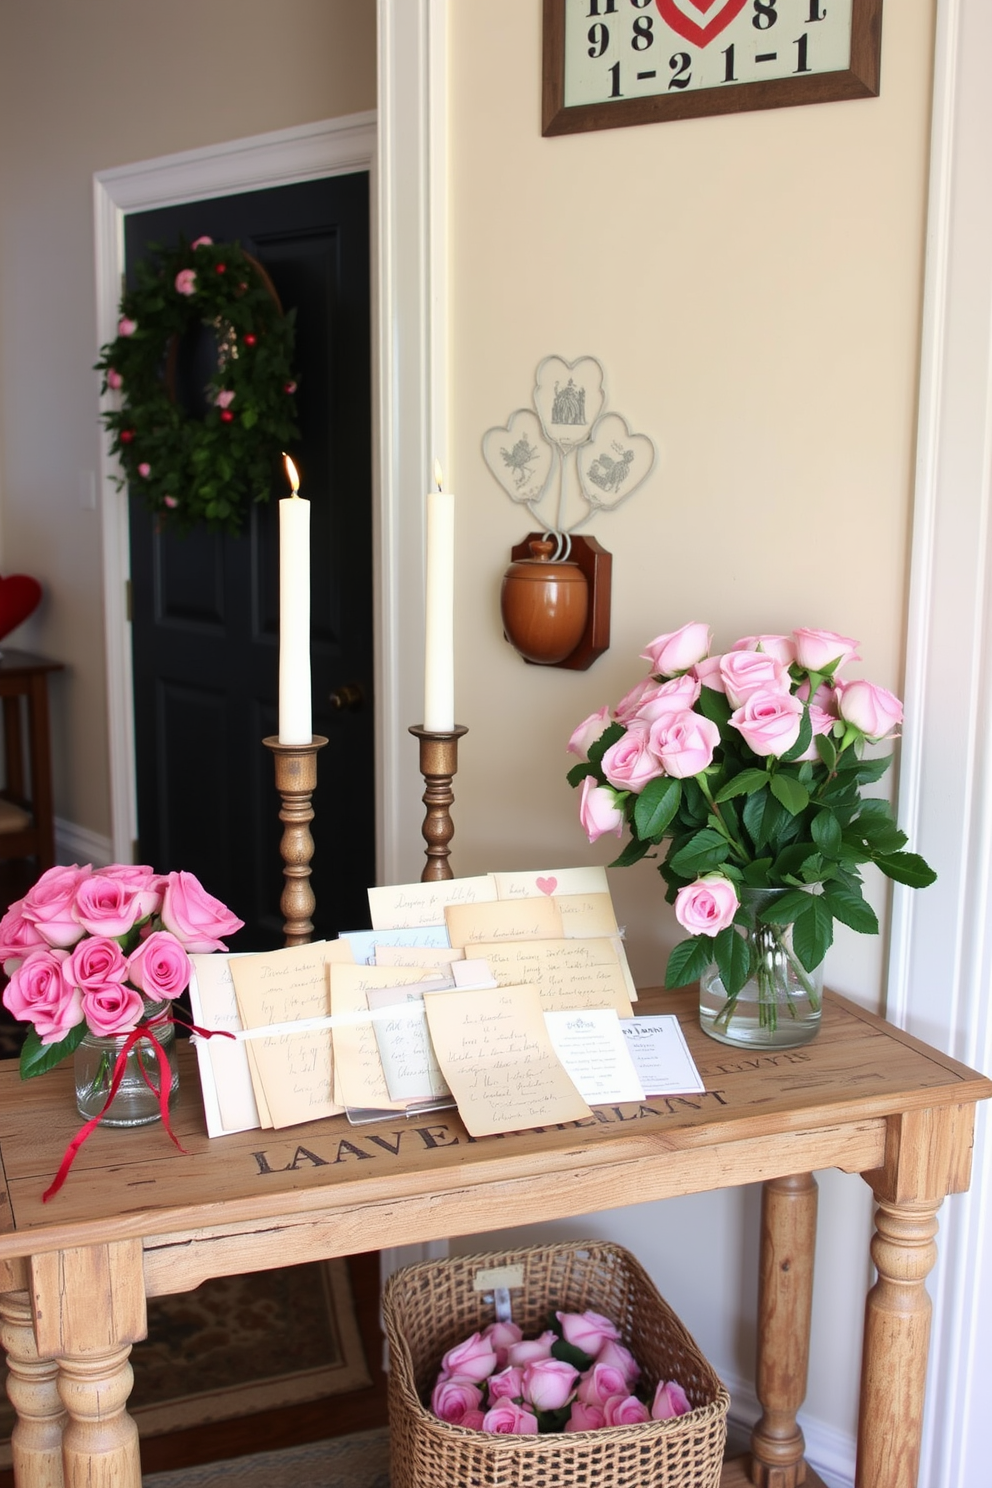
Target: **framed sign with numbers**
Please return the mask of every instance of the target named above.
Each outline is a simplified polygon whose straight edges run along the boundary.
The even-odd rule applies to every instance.
[[[708,115],[874,96],[879,92],[882,0],[543,0],[543,132],[545,136]]]

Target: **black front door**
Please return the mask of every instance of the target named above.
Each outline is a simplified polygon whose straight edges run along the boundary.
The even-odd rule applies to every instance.
[[[312,883],[316,898],[315,937],[368,924],[365,888],[374,881],[373,668],[371,511],[371,444],[368,175],[359,173],[130,215],[125,223],[128,271],[152,244],[174,245],[179,235],[238,242],[265,266],[285,309],[296,308],[301,440],[291,452],[311,507],[313,730],[330,740],[318,756]],[[261,739],[277,732],[278,609],[278,491],[235,538],[198,531],[182,537],[159,533],[137,494],[130,498],[132,621],[139,842],[138,859],[162,871],[190,870],[247,923],[232,943],[236,949],[268,949],[282,944],[279,798],[275,792],[273,760]],[[331,694],[349,688],[350,707],[333,708]]]

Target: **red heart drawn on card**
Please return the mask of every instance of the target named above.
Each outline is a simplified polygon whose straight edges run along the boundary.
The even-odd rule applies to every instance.
[[[658,10],[669,28],[688,41],[704,48],[731,23],[745,6],[748,0],[724,0],[716,14],[704,25],[700,25],[681,9],[680,0],[656,0]],[[712,7],[717,0],[681,0],[681,4],[690,4],[704,16]]]
[[[41,586],[36,579],[26,575],[15,574],[5,578],[0,577],[0,640],[5,637],[31,615],[41,600],[42,594]]]
[[[536,880],[536,886],[542,893],[549,896],[553,895],[558,883],[557,877],[538,877]]]

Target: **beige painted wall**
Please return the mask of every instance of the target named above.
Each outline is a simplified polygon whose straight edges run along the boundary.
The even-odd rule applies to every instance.
[[[540,137],[540,7],[532,0],[476,0],[450,5],[452,484],[460,499],[456,717],[471,729],[461,748],[453,850],[456,872],[609,861],[616,840],[587,847],[565,779],[569,730],[603,702],[615,702],[646,669],[637,655],[652,636],[694,619],[712,623],[721,649],[742,634],[810,625],[862,638],[863,674],[897,691],[901,687],[926,199],[933,0],[886,6],[880,99],[547,138]],[[530,526],[491,478],[479,452],[482,434],[529,400],[535,366],[550,353],[598,356],[606,367],[610,406],[657,441],[662,455],[656,475],[620,512],[595,518],[591,530],[614,555],[613,648],[586,673],[527,667],[501,639],[497,592],[510,547]],[[754,1277],[743,1218],[755,1215],[756,1196],[744,1192],[601,1216],[578,1226],[625,1240],[650,1264],[721,1367],[743,1379],[751,1369],[754,1295],[741,1279]],[[866,1274],[867,1196],[859,1180],[826,1176],[810,1411],[842,1436],[853,1423],[861,1307],[849,1298]],[[651,864],[610,875],[636,978],[657,981],[678,932]],[[882,940],[840,937],[827,966],[831,984],[877,1006],[881,988]]]
[[[56,813],[99,836],[110,832],[99,514],[81,507],[80,494],[99,462],[94,294],[92,176],[97,170],[375,107],[375,0],[184,0],[88,0],[84,6],[68,0],[1,1],[0,82],[0,571],[34,573],[46,588],[43,607],[10,641],[64,660],[68,672],[52,682]]]

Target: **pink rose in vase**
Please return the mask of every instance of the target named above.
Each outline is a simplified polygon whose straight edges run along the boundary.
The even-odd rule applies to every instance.
[[[140,904],[135,893],[119,878],[97,872],[81,883],[77,892],[74,909],[75,918],[91,936],[124,937],[133,927],[140,915]]]
[[[903,709],[900,700],[888,690],[863,680],[837,683],[837,707],[839,715],[844,721],[852,724],[870,740],[875,742],[891,736],[903,719]]]
[[[649,737],[650,752],[660,761],[661,768],[658,772],[680,779],[698,774],[711,764],[720,736],[718,726],[703,716],[692,711],[664,714],[651,725]]]
[[[582,780],[579,810],[579,820],[591,844],[601,836],[610,833],[620,837],[623,831],[624,813],[616,804],[616,797],[612,788],[596,785],[594,776],[587,776]]]
[[[821,673],[835,663],[837,669],[854,660],[860,660],[859,641],[829,631],[801,628],[793,631],[796,662],[803,670]]]
[[[80,941],[71,953],[64,966],[65,978],[84,993],[102,990],[113,983],[121,983],[127,979],[128,967],[118,942],[105,936],[91,935]]]
[[[64,965],[69,953],[64,949],[47,948],[30,953],[13,974],[3,994],[3,1003],[16,1019],[32,1022],[42,1044],[59,1043],[84,1017],[81,992],[64,978]]]
[[[163,924],[189,953],[205,953],[228,949],[220,936],[235,934],[245,923],[239,919],[218,900],[207,892],[192,873],[180,871],[171,873],[167,876],[161,912]]]
[[[132,954],[127,963],[128,978],[150,1001],[157,1002],[170,1000],[180,995],[188,984],[193,970],[188,955],[175,937],[166,931],[158,931],[148,936]]]
[[[111,865],[98,871],[100,877],[113,879],[121,883],[127,891],[137,897],[139,921],[159,912],[162,905],[166,877],[157,873],[148,865]]]
[[[738,730],[747,745],[756,755],[780,757],[791,749],[798,739],[803,715],[803,704],[793,695],[763,691],[754,693],[743,706],[735,710],[730,719],[731,725]]]
[[[587,760],[589,747],[598,740],[609,724],[609,711],[606,705],[583,721],[573,732],[568,743],[566,751],[577,755],[582,760]]]
[[[678,890],[675,902],[675,915],[680,925],[692,935],[704,934],[713,937],[733,922],[739,903],[736,889],[733,883],[721,875],[714,874],[705,876]]]
[[[604,752],[601,763],[603,773],[611,786],[620,791],[629,790],[638,792],[651,780],[664,773],[662,765],[649,740],[649,731],[646,725],[632,723],[621,738]]]
[[[7,975],[11,975],[27,954],[34,950],[47,948],[47,944],[32,921],[25,919],[22,913],[23,899],[10,906],[0,922],[0,960]]]
[[[84,992],[82,1001],[83,1013],[91,1033],[100,1037],[115,1037],[132,1032],[143,1016],[144,1008],[141,994],[132,987],[122,983],[108,982],[101,989]]]
[[[83,928],[73,913],[78,888],[93,872],[89,865],[82,868],[74,864],[70,867],[55,867],[46,871],[29,891],[22,902],[22,916],[34,924],[47,944],[59,948],[71,947],[83,936]]]
[[[674,632],[661,635],[655,638],[641,654],[642,658],[649,661],[653,673],[662,676],[671,676],[688,670],[707,655],[712,643],[712,633],[708,625],[697,622],[690,622]]]

